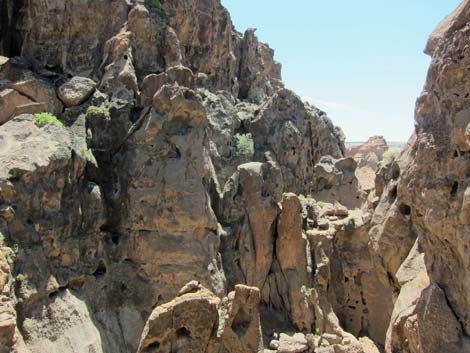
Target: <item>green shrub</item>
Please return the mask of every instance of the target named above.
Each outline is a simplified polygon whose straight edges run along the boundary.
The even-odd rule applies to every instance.
[[[315,337],[317,337],[321,336],[320,331],[321,330],[317,327],[313,326],[312,329],[312,333],[313,333]]]
[[[385,152],[382,157],[383,160],[388,162],[393,160],[397,159],[401,152],[401,149],[399,148],[391,148]]]
[[[21,273],[20,273],[16,276],[16,279],[18,282],[22,282],[25,278],[25,276]]]
[[[110,116],[110,113],[108,108],[104,107],[93,106],[89,106],[86,112],[85,116],[87,120],[92,116],[101,116],[107,118],[111,117]]]
[[[15,254],[18,254],[19,250],[19,245],[17,244],[13,244],[11,247],[11,248]]]
[[[234,138],[235,138],[235,149],[233,154],[234,158],[242,162],[248,162],[253,160],[254,150],[254,144],[251,133],[246,134],[236,134]]]
[[[146,0],[147,5],[150,11],[151,11],[161,17],[164,17],[165,14],[162,6],[160,0]]]
[[[49,113],[45,112],[41,113],[39,113],[35,114],[35,124],[39,127],[41,128],[45,126],[50,124],[59,126],[60,127],[64,128],[64,124],[55,116]]]

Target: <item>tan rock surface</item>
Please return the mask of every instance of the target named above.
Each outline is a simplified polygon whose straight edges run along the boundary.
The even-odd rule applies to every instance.
[[[90,97],[95,89],[96,84],[93,80],[83,77],[76,76],[71,79],[59,87],[57,92],[58,96],[67,107],[80,105]]]

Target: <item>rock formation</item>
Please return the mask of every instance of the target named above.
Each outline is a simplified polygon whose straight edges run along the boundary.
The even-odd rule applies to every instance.
[[[238,34],[220,0],[168,0],[24,1],[0,0],[0,352],[143,353],[247,353],[280,352],[409,353],[465,352],[470,350],[467,231],[469,194],[467,187],[469,139],[468,129],[466,40],[470,24],[470,1],[466,1],[434,32],[426,49],[433,59],[425,89],[417,104],[417,130],[401,157],[378,163],[373,188],[364,189],[357,176],[364,163],[379,160],[387,145],[377,137],[354,153],[357,160],[345,156],[344,136],[323,111],[303,102],[296,94],[282,86],[280,65],[268,45],[258,41],[254,28]]]
[[[373,136],[365,143],[351,147],[346,150],[346,155],[354,158],[357,163],[356,175],[362,188],[368,192],[374,189],[375,174],[380,166],[380,162],[384,161],[386,163],[395,158],[400,154],[402,147],[393,147],[389,146],[383,136]]]

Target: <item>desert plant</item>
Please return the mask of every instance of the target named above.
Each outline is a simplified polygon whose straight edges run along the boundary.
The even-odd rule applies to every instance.
[[[397,159],[401,152],[401,149],[397,148],[391,148],[384,152],[384,153],[382,157],[384,161],[388,162],[393,160]]]
[[[16,278],[16,281],[21,282],[25,279],[25,276],[21,273],[20,273],[16,276],[15,280]]]
[[[87,120],[93,116],[99,116],[103,117],[108,118],[110,117],[110,113],[108,108],[104,107],[93,106],[89,106],[86,112],[85,117]]]
[[[149,9],[151,11],[161,17],[164,17],[165,14],[162,6],[160,0],[147,0],[146,2]]]
[[[18,254],[19,250],[19,245],[17,244],[13,244],[11,247],[12,251],[16,254]]]
[[[320,329],[317,327],[313,326],[312,329],[312,333],[313,333],[315,337],[317,337],[321,336]]]
[[[248,162],[253,159],[254,151],[254,144],[251,133],[245,134],[238,134],[238,133],[234,136],[235,142],[235,148],[233,154],[234,158],[242,162]]]
[[[41,113],[39,113],[35,114],[35,123],[37,126],[41,128],[45,126],[50,124],[52,125],[56,125],[60,127],[64,128],[64,124],[55,116],[49,113],[45,112]]]

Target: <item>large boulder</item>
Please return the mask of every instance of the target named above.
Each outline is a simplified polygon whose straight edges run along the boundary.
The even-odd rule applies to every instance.
[[[79,105],[86,101],[93,93],[97,84],[93,80],[83,77],[75,76],[59,87],[58,92],[58,96],[65,105],[69,107]]]
[[[142,353],[146,352],[163,353],[179,352],[198,353],[205,352],[218,321],[218,306],[220,303],[220,299],[208,290],[202,287],[196,287],[193,292],[183,293],[171,301],[156,308],[152,313],[146,323],[137,352]]]
[[[15,109],[20,106],[30,104],[34,102],[27,97],[21,94],[17,91],[12,89],[5,89],[0,92],[0,125],[4,124],[14,117]]]
[[[138,353],[152,352],[157,353],[187,352],[202,353],[258,353],[262,352],[263,343],[261,335],[259,317],[259,291],[255,288],[239,285],[222,300],[195,281],[191,281],[182,288],[176,298],[167,303],[155,308],[147,321],[139,344]]]
[[[355,174],[357,164],[353,158],[349,157],[347,158],[335,159],[330,156],[323,156],[314,167],[313,171],[313,175],[310,188],[312,197],[319,201],[331,203],[337,202],[345,206],[350,209],[360,208],[364,202],[365,196],[360,186],[357,178]]]

